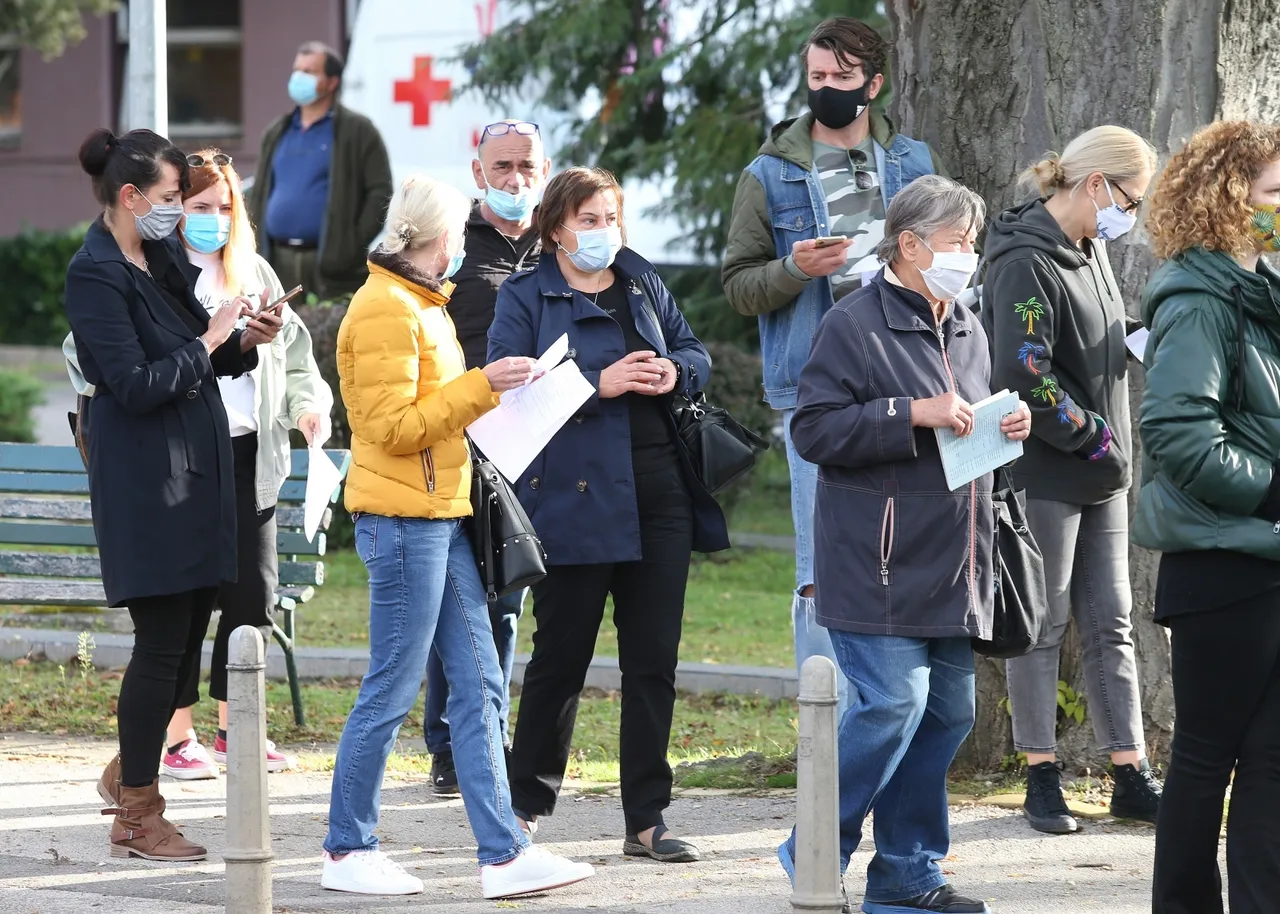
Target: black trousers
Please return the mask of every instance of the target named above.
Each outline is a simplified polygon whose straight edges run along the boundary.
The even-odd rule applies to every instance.
[[[549,567],[546,579],[532,587],[535,624],[532,655],[524,677],[510,770],[513,808],[526,817],[552,814],[567,766],[579,700],[609,594],[613,597],[622,683],[620,751],[621,791],[628,835],[663,824],[662,813],[670,803],[672,776],[667,757],[675,696],[675,675],[693,536],[692,503],[678,468],[674,464],[649,473],[636,472],[636,485],[643,559],[637,562]]]
[[[1232,796],[1227,825],[1227,864],[1231,914],[1269,914],[1277,910],[1275,899],[1280,879],[1280,834],[1275,825],[1280,806],[1280,590],[1272,590],[1216,610],[1169,618],[1172,641],[1172,675],[1176,715],[1171,761],[1164,786],[1156,832],[1153,914],[1223,914],[1222,887],[1217,858],[1225,791],[1231,780]]]
[[[161,753],[169,720],[178,706],[183,684],[190,680],[193,669],[198,676],[201,649],[217,593],[216,588],[209,587],[180,594],[142,598],[131,601],[128,608],[135,630],[133,652],[121,684],[117,710],[123,785],[129,787],[147,787],[158,777]]]
[[[227,697],[227,663],[230,634],[240,626],[270,627],[278,576],[277,527],[274,506],[258,511],[256,499],[256,462],[259,436],[253,433],[232,438],[234,464],[237,523],[237,581],[223,582],[218,589],[216,605],[220,612],[211,659],[209,695],[216,700],[225,701]],[[178,708],[190,707],[199,700],[199,658],[180,695]]]

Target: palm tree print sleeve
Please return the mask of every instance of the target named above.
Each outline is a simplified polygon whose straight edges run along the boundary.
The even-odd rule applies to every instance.
[[[1053,356],[1057,333],[1057,307],[1064,291],[1051,273],[1032,259],[1021,259],[1003,266],[994,277],[993,287],[984,297],[983,309],[990,309],[989,325],[992,329],[992,390],[1015,390],[1028,405],[1032,414],[1032,434],[1059,450],[1088,457],[1104,437],[1105,422],[1100,416],[1080,407],[1053,373]]]

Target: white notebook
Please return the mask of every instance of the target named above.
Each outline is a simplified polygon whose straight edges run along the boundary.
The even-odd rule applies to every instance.
[[[1001,423],[1005,416],[1018,410],[1019,396],[1006,389],[974,404],[974,428],[968,436],[960,437],[950,428],[935,430],[948,487],[953,491],[1023,455],[1023,442],[1010,441],[1001,430]]]

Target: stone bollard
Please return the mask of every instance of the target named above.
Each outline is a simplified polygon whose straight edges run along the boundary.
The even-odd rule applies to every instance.
[[[827,657],[813,656],[804,662],[800,675],[799,708],[799,739],[797,751],[797,798],[795,876],[791,904],[796,911],[841,913],[843,905],[839,864],[839,830],[837,718],[837,668]]]
[[[273,859],[269,827],[269,802],[264,747],[266,739],[265,704],[265,645],[258,628],[246,625],[237,628],[230,637],[228,661],[227,799],[225,864],[226,910],[235,914],[272,914],[271,864]]]

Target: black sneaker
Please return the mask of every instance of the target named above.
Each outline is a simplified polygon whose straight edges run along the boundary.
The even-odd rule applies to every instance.
[[[1079,825],[1069,811],[1062,792],[1061,783],[1062,764],[1058,762],[1045,762],[1028,767],[1028,779],[1024,810],[1027,820],[1035,830],[1049,834],[1069,834],[1079,831]]]
[[[453,757],[451,752],[433,754],[430,778],[434,793],[441,795],[459,795],[457,775]]]
[[[959,895],[949,883],[927,893],[908,899],[891,902],[880,902],[864,901],[862,909],[867,914],[909,914],[920,911],[933,912],[937,914],[991,914],[991,910],[985,902]]]
[[[1130,764],[1113,766],[1111,772],[1114,784],[1110,808],[1111,815],[1117,818],[1141,821],[1155,824],[1162,791],[1162,786],[1148,760],[1142,759],[1136,767]]]

